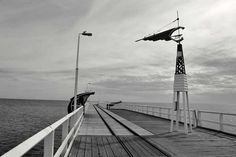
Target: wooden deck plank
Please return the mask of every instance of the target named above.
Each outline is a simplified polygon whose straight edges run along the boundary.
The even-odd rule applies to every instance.
[[[115,157],[115,156],[112,150],[109,142],[108,141],[106,136],[105,136],[102,138],[105,149],[108,157]]]
[[[123,148],[118,141],[114,136],[109,136],[111,137],[107,137],[107,139],[109,143],[114,154],[114,156],[121,156],[124,157],[122,156],[126,157],[127,156],[128,157],[128,154],[125,152]]]
[[[86,136],[86,146],[85,153],[85,157],[92,157],[92,146],[91,142],[92,140],[91,136]]]
[[[92,136],[92,156],[94,157],[98,157],[99,155],[98,145],[97,140],[97,136]]]
[[[89,105],[87,109],[85,114],[84,119],[79,130],[78,135],[111,135],[110,131],[108,129],[100,117],[97,113],[93,105]]]
[[[112,137],[111,138],[111,142],[113,142],[114,147],[115,145],[115,150],[119,152],[120,152],[120,156],[125,157],[129,157],[129,156],[122,146],[114,136]]]
[[[79,148],[77,155],[77,157],[84,157],[85,156],[86,144],[86,136],[79,136],[80,140],[80,144],[78,150]]]
[[[104,145],[103,141],[102,136],[97,136],[98,149],[99,151],[99,156],[103,157],[107,157],[107,155]]]
[[[79,137],[75,137],[77,138],[74,140],[73,146],[70,151],[69,156],[70,157],[76,157],[79,149],[80,142],[80,138]]]
[[[156,153],[156,152],[153,147],[148,146],[146,142],[142,140],[137,137],[133,137],[134,142],[135,140],[136,145],[140,146],[141,148],[142,146],[143,151],[147,153],[146,156],[151,156],[149,157],[153,156],[157,156],[155,155],[160,153]]]
[[[132,133],[125,128],[119,123],[104,112],[99,108],[97,106],[97,109],[101,116],[105,119],[107,123],[116,135],[132,135]]]
[[[193,157],[206,156],[236,156],[236,138],[231,138],[233,137],[228,138],[227,135],[222,136],[222,135],[219,136],[217,132],[208,133],[210,132],[203,129],[198,128],[193,130],[193,132],[187,135],[182,132],[174,132],[170,133],[169,130],[170,125],[170,121],[163,119],[143,114],[125,110],[112,110],[113,112],[126,119],[155,134],[154,136],[148,136],[148,140],[153,143],[162,148],[169,151],[171,154],[175,154],[175,156],[179,156],[183,157],[185,156],[189,157],[189,156]]]
[[[139,154],[131,145],[130,141],[129,141],[124,137],[126,136],[119,136],[120,138],[128,149],[133,156],[138,157],[143,157],[140,155]]]
[[[108,113],[124,124],[130,128],[135,132],[142,136],[154,135],[152,133],[135,124],[129,121],[128,121],[122,117],[118,115],[113,113],[114,112],[111,112],[108,110],[105,111]],[[119,135],[131,135],[133,134],[116,134]],[[114,126],[118,126],[117,124]],[[117,132],[119,133],[119,131]]]
[[[141,156],[151,156],[151,154],[145,150],[142,146],[143,145],[139,145],[137,142],[137,140],[141,140],[139,139],[135,136],[125,136],[124,138],[128,141],[131,147]]]

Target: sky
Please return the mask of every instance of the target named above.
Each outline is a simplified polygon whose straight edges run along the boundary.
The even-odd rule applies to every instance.
[[[83,92],[88,88],[97,93],[91,98],[94,100],[148,102],[172,102],[176,52],[176,43],[172,41],[163,41],[153,42],[147,41],[133,42],[147,35],[158,32],[163,26],[176,19],[176,11],[178,10],[180,18],[180,25],[186,28],[181,32],[184,37],[183,46],[189,89],[190,102],[205,103],[236,104],[236,33],[234,29],[236,24],[236,0],[144,0],[118,0],[0,0],[0,98],[50,99],[67,100],[73,96],[75,75],[75,68],[78,34],[86,30],[93,33],[93,37],[81,36],[79,56],[79,80],[78,91]],[[175,22],[161,30],[176,27]]]

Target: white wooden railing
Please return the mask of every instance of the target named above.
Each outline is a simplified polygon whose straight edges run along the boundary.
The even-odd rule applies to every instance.
[[[236,114],[230,113],[225,113],[208,111],[194,110],[190,110],[191,114],[190,114],[193,126],[196,127],[202,127],[211,129],[219,131],[236,135]],[[169,107],[150,106],[146,105],[128,104],[119,104],[121,105],[116,105],[111,108],[124,109],[129,110],[146,114],[171,120],[171,108]],[[183,113],[181,108],[180,110],[181,114],[180,115],[180,121],[183,122]]]
[[[196,111],[196,114],[198,118],[197,121],[197,125],[199,126],[208,128],[224,132],[232,134],[236,134],[236,114],[230,113],[217,112],[207,111]]]
[[[18,157],[22,156],[32,149],[33,147],[39,143],[39,142],[44,141],[44,157],[58,157],[62,156],[67,157],[69,153],[72,146],[74,140],[77,134],[83,119],[83,108],[81,107],[76,110],[62,118],[46,128],[42,130],[28,139],[23,142],[0,157]],[[54,155],[54,138],[55,130],[62,125],[62,142],[60,146]]]

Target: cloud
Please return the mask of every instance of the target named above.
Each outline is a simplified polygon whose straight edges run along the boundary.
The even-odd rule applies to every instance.
[[[140,100],[145,101],[171,101],[176,52],[176,42],[133,42],[137,39],[154,32],[176,18],[176,10],[179,10],[180,18],[180,24],[187,28],[182,32],[185,38],[183,44],[190,91],[197,95],[192,99],[201,98],[206,101],[211,101],[214,94],[235,93],[235,68],[236,48],[235,44],[236,40],[234,31],[235,22],[234,18],[236,14],[233,0],[226,1],[220,0],[216,2],[212,0],[206,1],[197,0],[193,1],[186,0],[182,1],[174,0],[170,2],[162,0],[158,1],[153,0],[141,1],[132,0],[128,1],[116,1],[104,0],[100,1],[74,0],[56,0],[34,1],[24,0],[20,1],[14,0],[10,1],[2,0],[0,4],[0,55],[1,67],[0,72],[1,80],[0,85],[4,86],[8,84],[11,88],[0,91],[0,96],[8,96],[15,89],[19,90],[27,87],[26,94],[18,94],[19,97],[33,97],[34,90],[40,98],[48,97],[64,99],[73,94],[75,59],[77,48],[77,41],[78,33],[87,30],[93,33],[92,37],[81,36],[79,59],[79,90],[83,92],[88,82],[92,83],[91,88],[98,91],[104,91],[102,98],[107,99],[124,99],[130,101]],[[43,88],[49,92],[46,96]],[[176,27],[175,23],[168,27]]]

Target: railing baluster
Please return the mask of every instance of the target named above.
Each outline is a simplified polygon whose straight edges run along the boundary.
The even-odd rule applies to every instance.
[[[161,108],[159,106],[159,117],[161,117]]]
[[[44,157],[53,157],[54,151],[54,131],[52,131],[49,135],[48,134],[44,140]]]
[[[198,124],[196,125],[201,126],[202,126],[201,121],[201,111],[197,111],[198,119]]]
[[[223,113],[220,113],[219,116],[219,123],[220,131],[223,131],[224,130],[223,125]]]
[[[197,123],[196,110],[195,110],[193,111],[192,112],[192,121],[193,127],[197,127]]]
[[[170,119],[171,114],[170,113],[170,109],[168,109],[168,119]]]
[[[63,124],[62,127],[62,142],[63,142],[67,135],[69,131],[67,130],[69,130],[68,126],[69,128],[69,123],[67,119]],[[64,148],[62,155],[63,153],[63,156],[66,151],[67,147],[66,145],[65,150]]]

